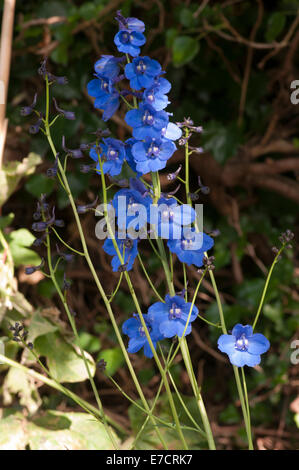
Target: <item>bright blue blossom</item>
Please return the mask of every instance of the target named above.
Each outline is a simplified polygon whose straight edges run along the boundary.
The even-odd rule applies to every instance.
[[[137,171],[136,162],[133,156],[132,151],[132,147],[137,141],[138,143],[137,139],[131,138],[130,138],[125,141],[126,159],[127,162],[131,169],[136,173],[137,173],[137,177],[138,179],[141,175],[142,177],[142,173]]]
[[[167,198],[161,197],[156,206],[152,205],[151,209],[152,215],[154,218],[153,225],[156,225],[153,228],[159,237],[166,239],[176,239],[181,238],[182,230],[182,226],[187,226],[194,222],[196,215],[195,210],[190,206],[186,204],[179,205],[174,198]]]
[[[130,189],[124,188],[115,193],[112,203],[117,219],[118,226],[120,230],[128,229],[128,233],[130,232],[130,228],[138,232],[142,228],[146,228],[148,209],[152,201],[151,197],[147,193],[143,194],[137,190],[131,187]]]
[[[102,118],[105,122],[106,121],[111,118],[118,108],[120,103],[119,100],[119,94],[113,86],[112,81],[105,78],[100,77],[92,80],[87,84],[87,90],[89,95],[95,98],[94,107],[99,109],[103,109],[104,112]]]
[[[123,239],[118,238],[118,234],[116,232],[115,236],[115,240],[117,244],[123,261],[123,265],[125,265],[125,270],[128,271],[132,269],[135,259],[138,254],[137,240],[133,240],[129,238]],[[117,272],[120,268],[122,264],[120,260],[111,238],[107,238],[104,243],[103,248],[105,252],[113,257],[111,261],[111,265],[114,272]]]
[[[163,128],[167,128],[169,118],[167,113],[164,111],[157,111],[151,106],[147,104],[140,104],[138,109],[129,110],[125,116],[125,120],[133,129],[133,137],[139,140],[145,139],[148,137],[154,139],[159,139]]]
[[[132,154],[134,159],[136,163],[136,167],[137,171],[143,174],[148,173],[152,171],[157,171],[161,169],[165,168],[167,161],[173,154],[176,150],[176,146],[172,141],[165,139],[156,139],[146,138],[145,141],[138,141],[132,145]]]
[[[117,47],[119,52],[127,53],[133,57],[139,56],[140,52],[140,46],[144,45],[146,41],[145,37],[142,33],[138,31],[121,30],[114,36],[114,42]]]
[[[131,88],[135,90],[139,90],[142,88],[147,88],[153,85],[156,77],[161,73],[161,66],[159,62],[146,56],[133,59],[132,63],[128,63],[125,67],[125,76],[130,80],[130,84]]]
[[[158,323],[160,332],[164,338],[170,338],[177,335],[177,336],[182,337],[186,326],[192,303],[186,302],[183,297],[176,295],[172,297],[170,295],[166,295],[165,299],[165,303],[161,302],[158,302],[149,307],[148,314],[153,317],[153,323]],[[197,318],[198,310],[196,306],[193,306],[184,336],[190,334],[191,330],[191,323]]]
[[[246,365],[250,367],[254,367],[260,363],[261,359],[260,355],[268,351],[270,344],[267,338],[263,335],[259,333],[253,334],[253,328],[249,325],[244,326],[238,323],[233,329],[231,334],[224,334],[219,337],[218,342],[218,348],[224,353],[228,354],[230,362],[237,367],[242,367]]]
[[[103,165],[103,173],[106,174],[107,173],[113,176],[120,174],[124,160],[125,156],[125,147],[123,143],[119,140],[110,137],[108,138],[104,138],[98,150],[97,151],[96,147],[91,148],[89,155],[94,161],[98,162],[98,153],[100,149],[100,153],[101,159],[105,158]],[[97,170],[100,171],[100,167],[98,163]]]
[[[176,254],[180,261],[189,265],[193,264],[198,267],[201,267],[203,264],[204,253],[213,247],[214,241],[211,237],[204,233],[196,233],[193,229],[190,234],[192,233],[192,236],[187,236],[182,235],[181,239],[172,239],[167,242],[167,244],[171,252]]]
[[[137,31],[138,31],[142,33],[145,31],[145,23],[140,20],[136,18],[132,17],[130,17],[126,18],[122,15],[120,10],[117,10],[117,15],[115,19],[118,21],[120,30]]]
[[[125,321],[122,327],[123,333],[128,335],[130,339],[127,350],[131,353],[135,353],[143,347],[145,356],[149,358],[153,358],[153,354],[146,336],[145,331],[143,327],[140,319],[138,315],[134,313],[133,317]],[[157,323],[152,321],[151,315],[145,314],[143,316],[146,326],[148,330],[155,349],[158,340],[164,339],[160,332]]]
[[[119,65],[120,59],[115,57],[111,55],[102,55],[100,59],[95,63],[94,68],[97,75],[97,76],[108,79],[113,80],[118,76],[119,72]]]
[[[154,84],[150,87],[144,90],[143,97],[144,102],[151,105],[155,110],[159,111],[167,107],[168,104],[170,103],[166,94],[170,91],[171,85],[169,81],[162,77],[156,77]]]

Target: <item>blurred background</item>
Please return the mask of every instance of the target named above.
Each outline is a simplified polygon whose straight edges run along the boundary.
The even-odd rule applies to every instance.
[[[68,77],[68,86],[52,86],[59,106],[76,112],[76,121],[57,120],[53,133],[55,145],[60,149],[63,134],[69,148],[77,148],[80,143],[93,140],[91,133],[107,125],[117,139],[129,138],[129,131],[123,120],[126,108],[122,108],[105,124],[86,91],[86,85],[93,75],[93,63],[103,54],[116,54],[113,38],[117,31],[116,10],[121,9],[124,16],[135,16],[145,22],[147,41],[141,52],[158,60],[163,66],[172,85],[169,110],[177,122],[188,116],[204,129],[202,136],[193,138],[193,145],[204,147],[204,154],[195,154],[190,158],[192,191],[198,189],[198,175],[211,192],[200,196],[198,202],[204,203],[204,227],[206,231],[219,230],[214,249],[216,279],[222,296],[228,330],[238,322],[251,323],[260,299],[266,275],[274,257],[272,246],[279,246],[279,234],[289,228],[299,236],[299,112],[299,102],[291,103],[291,83],[299,78],[299,0],[259,1],[119,0],[61,0],[49,1],[17,0],[7,112],[9,121],[0,188],[2,212],[1,225],[12,253],[15,269],[15,279],[6,280],[3,266],[1,275],[6,295],[10,288],[14,296],[11,306],[2,294],[0,317],[2,337],[9,357],[39,370],[10,338],[8,328],[11,321],[20,320],[25,323],[41,355],[59,378],[87,400],[93,402],[91,389],[78,372],[77,380],[70,380],[67,370],[70,351],[63,349],[62,339],[69,338],[70,330],[51,281],[38,272],[26,277],[24,266],[38,263],[41,259],[32,248],[31,224],[37,197],[45,193],[67,225],[59,232],[69,244],[80,250],[80,242],[65,194],[55,180],[46,177],[46,170],[53,165],[53,159],[42,132],[32,137],[28,131],[34,119],[20,117],[20,107],[31,105],[34,94],[38,92],[38,109],[44,110],[44,87],[37,70],[43,57],[48,56],[50,72]],[[292,340],[298,339],[299,313],[299,275],[298,248],[295,243],[275,267],[258,328],[271,341],[271,349],[256,368],[247,372],[255,446],[259,449],[293,449],[299,446],[299,365],[290,361]],[[192,359],[199,383],[203,383],[203,392],[218,448],[229,449],[246,448],[246,442],[233,374],[226,357],[217,350],[218,329],[198,320],[189,339]],[[69,298],[85,349],[97,360],[105,358],[109,372],[132,399],[137,397],[103,304],[86,265],[78,256],[73,263],[59,266],[58,275],[62,284],[64,272],[72,283]],[[1,365],[2,403],[2,427],[9,418],[13,430],[13,413],[25,414],[29,421],[54,409],[64,413],[78,410],[73,403],[40,382],[16,377],[15,369]],[[144,418],[128,402],[101,371],[96,371],[96,379],[105,408],[129,433],[137,432]],[[96,219],[92,211],[81,218],[90,250],[107,293],[112,292],[120,275],[111,272],[110,263],[94,233]],[[79,173],[80,161],[71,161],[69,180],[78,205],[95,201],[100,184],[98,175]],[[159,377],[152,361],[136,354],[132,359],[147,398],[153,398],[159,384]],[[218,312],[211,284],[206,277],[196,302],[202,316],[211,322],[218,322]],[[119,325],[135,310],[124,281],[114,300],[114,307]],[[162,268],[146,242],[142,242],[143,257],[156,286],[165,292]],[[135,262],[132,278],[141,302],[145,308],[154,300],[140,268]],[[179,356],[171,369],[176,382],[192,409],[191,390]],[[178,149],[161,177],[164,192],[175,190],[176,183],[169,183],[166,174],[177,169],[184,159],[183,149]],[[140,448],[152,448],[156,445],[154,432],[150,429],[140,440]],[[187,271],[191,295],[199,275],[192,265]],[[183,289],[183,275],[180,264],[174,266],[176,289]],[[193,448],[205,448],[206,444],[190,436]],[[158,406],[159,413],[168,413],[161,397]],[[43,433],[56,428],[40,424]],[[16,164],[29,156],[29,163]],[[16,445],[27,446],[21,438]],[[30,446],[40,448],[33,439]],[[85,162],[90,163],[87,153]]]

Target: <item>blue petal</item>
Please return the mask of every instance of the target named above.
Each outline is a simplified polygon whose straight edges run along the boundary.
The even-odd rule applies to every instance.
[[[251,354],[246,351],[241,351],[235,350],[233,353],[229,354],[229,358],[231,363],[236,366],[238,367],[242,367],[245,365],[250,366],[248,367],[253,367],[259,364],[261,360],[261,359],[260,355],[255,355]]]
[[[127,351],[130,353],[135,353],[141,349],[144,345],[145,341],[144,337],[131,338],[129,341]]]
[[[259,333],[255,333],[257,334],[254,334],[248,338],[248,352],[252,354],[259,354],[257,355],[264,353],[269,350],[270,344],[267,338],[263,335]]]
[[[223,353],[232,354],[235,352],[235,346],[236,340],[234,336],[233,335],[223,334],[218,339],[218,347]]]
[[[159,327],[160,331],[163,335],[166,338],[170,338],[177,335],[178,333],[178,326],[179,322],[172,320],[167,320],[163,322],[161,322]]]

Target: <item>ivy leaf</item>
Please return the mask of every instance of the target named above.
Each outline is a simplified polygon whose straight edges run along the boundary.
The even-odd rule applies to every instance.
[[[188,36],[180,36],[175,38],[172,45],[172,49],[173,61],[174,65],[178,67],[183,65],[191,61],[195,57],[199,50],[199,42],[195,39]]]
[[[265,37],[268,42],[271,42],[275,40],[278,35],[282,32],[285,26],[286,22],[286,15],[280,12],[275,12],[270,15],[270,16],[268,20],[267,28],[266,32]]]
[[[84,362],[77,348],[73,347],[65,341],[65,340],[59,333],[55,332],[38,337],[35,342],[35,347],[38,353],[46,358],[49,370],[54,379],[60,382],[67,382],[71,383],[80,382],[86,380],[88,376]],[[88,362],[91,374],[94,375],[95,371],[95,365],[91,356],[86,352],[84,352],[86,358]]]
[[[26,265],[39,265],[41,261],[40,256],[36,252],[26,247],[31,246],[35,238],[27,229],[20,229],[10,233],[7,238],[15,266]]]

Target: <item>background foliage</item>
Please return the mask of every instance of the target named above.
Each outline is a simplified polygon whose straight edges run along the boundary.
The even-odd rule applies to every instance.
[[[252,319],[260,298],[267,270],[273,259],[272,248],[281,232],[290,227],[298,240],[299,166],[298,107],[290,102],[290,82],[299,78],[298,61],[299,31],[298,0],[262,1],[207,1],[197,2],[169,0],[132,1],[128,0],[65,0],[33,2],[17,0],[13,59],[9,92],[8,115],[10,123],[0,190],[2,209],[1,226],[11,250],[19,286],[14,287],[13,309],[1,309],[1,335],[6,342],[6,354],[13,359],[32,365],[32,359],[10,340],[9,321],[22,319],[29,329],[29,336],[57,379],[66,382],[88,401],[92,399],[80,358],[75,348],[51,282],[38,273],[26,278],[23,265],[38,264],[40,259],[31,247],[33,239],[30,232],[36,197],[47,192],[67,223],[63,233],[67,241],[80,248],[65,196],[54,181],[46,177],[46,170],[52,163],[43,135],[29,136],[29,122],[20,117],[20,107],[31,103],[34,93],[42,90],[37,71],[41,58],[48,55],[53,73],[68,76],[69,84],[61,88],[55,85],[55,94],[61,108],[75,110],[76,121],[57,120],[55,130],[55,145],[60,148],[63,134],[70,149],[91,139],[90,133],[103,125],[86,92],[86,84],[92,78],[93,64],[101,54],[110,53],[116,28],[114,13],[119,8],[123,14],[142,18],[146,25],[147,42],[143,52],[161,61],[172,85],[170,110],[177,122],[188,116],[205,129],[200,143],[206,152],[191,158],[193,191],[197,189],[197,174],[211,192],[198,201],[204,203],[205,230],[219,229],[220,234],[215,241],[216,275],[224,301],[228,328],[239,322],[245,324]],[[298,447],[298,401],[299,367],[290,363],[290,341],[298,336],[299,281],[298,250],[296,246],[275,268],[259,328],[270,340],[272,347],[260,366],[248,373],[254,435],[257,448],[285,449]],[[1,366],[2,376],[1,447],[42,449],[44,445],[73,448],[105,448],[105,438],[88,429],[94,440],[87,442],[81,426],[95,426],[59,393],[14,369]],[[239,403],[229,404],[236,393],[231,370],[225,358],[216,349],[218,331],[198,322],[189,341],[198,381],[204,383],[204,393],[218,446],[225,448],[241,448],[245,446]],[[102,358],[108,362],[108,371],[131,397],[134,392],[103,305],[81,260],[77,259],[67,270],[67,277],[72,280],[71,300],[83,343],[92,363]],[[108,414],[117,419],[129,434],[138,432],[142,418],[114,387],[104,374],[97,370],[96,379]],[[102,274],[106,291],[111,293],[118,280],[94,235],[95,219],[91,212],[84,218],[84,228],[97,268]],[[78,202],[83,204],[94,200],[98,191],[99,177],[79,173],[79,164],[73,164],[69,182]],[[159,378],[151,361],[135,355],[133,361],[148,398],[154,397]],[[196,304],[209,321],[218,322],[218,315],[210,283],[205,280]],[[124,282],[115,299],[119,323],[123,322],[134,309]],[[146,306],[151,302],[151,296],[139,270],[136,266],[133,275],[137,291]],[[128,131],[123,121],[124,108],[108,124],[115,136],[122,139]],[[189,394],[188,382],[178,359],[173,366],[173,376],[185,394]],[[147,262],[158,287],[163,281],[163,273],[148,248]],[[153,432],[149,428],[140,437],[139,447],[146,448],[155,445]],[[170,168],[176,169],[183,157],[179,150],[170,161]],[[198,275],[192,266],[188,271],[191,293]],[[175,269],[175,284],[179,291],[183,286],[182,273]],[[205,448],[206,442],[191,442],[194,448]],[[172,188],[164,175],[163,188]],[[162,400],[159,405],[165,414],[169,413]],[[27,421],[20,435],[19,421]],[[39,105],[42,110],[43,98],[40,94]],[[61,267],[60,278],[62,283],[64,271]],[[166,438],[171,442],[170,430]]]

